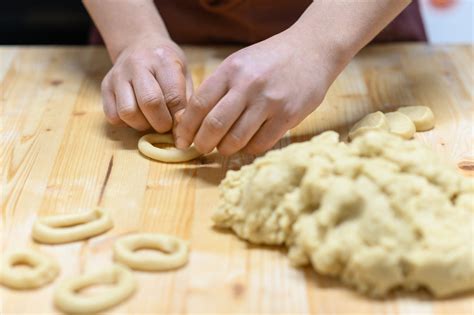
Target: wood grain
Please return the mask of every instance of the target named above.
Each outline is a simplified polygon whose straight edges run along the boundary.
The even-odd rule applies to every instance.
[[[401,314],[474,314],[473,295],[465,295],[442,301],[432,301],[426,293],[408,294],[396,293],[384,300],[371,300],[344,287],[335,280],[319,276],[311,268],[295,269],[290,266],[283,249],[250,245],[237,239],[234,235],[213,229],[210,216],[218,199],[216,187],[228,169],[234,169],[252,161],[253,156],[239,155],[226,159],[215,153],[186,164],[162,164],[143,158],[135,148],[141,134],[130,129],[107,126],[102,113],[99,83],[110,66],[104,49],[88,47],[4,47],[0,49],[1,177],[1,253],[20,247],[32,247],[56,256],[62,268],[60,279],[109,264],[111,259],[111,245],[118,236],[137,231],[172,233],[189,241],[192,249],[190,262],[187,267],[175,272],[153,273],[136,273],[140,284],[138,293],[129,301],[111,310],[110,314],[193,313]],[[418,134],[417,138],[454,163],[467,175],[474,176],[474,82],[473,71],[474,51],[472,46],[446,46],[404,45],[370,46],[359,54],[334,83],[322,105],[310,116],[281,140],[277,147],[296,141],[303,141],[327,129],[338,130],[344,138],[350,125],[367,113],[379,109],[388,111],[401,105],[422,104],[432,107],[437,119],[436,129]],[[38,245],[30,240],[31,223],[40,215],[82,211],[98,205],[111,211],[115,222],[114,230],[85,242],[56,246]],[[0,287],[0,313],[55,313],[51,300],[54,285],[32,292],[17,292]],[[185,49],[196,86],[235,48],[210,48],[189,47]]]

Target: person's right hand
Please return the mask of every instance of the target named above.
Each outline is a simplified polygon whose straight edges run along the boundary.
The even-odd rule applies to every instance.
[[[185,107],[187,100],[187,96],[192,90],[192,80],[186,68],[186,62],[184,52],[173,42],[167,38],[160,37],[156,38],[144,37],[126,48],[119,54],[113,66],[103,80],[101,88],[105,115],[111,124],[119,124],[124,123],[133,128],[142,131],[152,128],[161,133],[171,130],[176,112]]]

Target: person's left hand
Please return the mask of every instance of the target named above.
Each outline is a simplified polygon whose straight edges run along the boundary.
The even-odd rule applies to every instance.
[[[192,96],[185,110],[181,113],[174,131],[177,148],[186,148],[193,142],[199,152],[208,153],[216,147],[222,155],[229,155],[241,151],[252,154],[261,153],[271,148],[288,130],[296,125],[308,115],[321,103],[338,67],[334,66],[333,57],[304,44],[304,40],[290,28],[286,31],[261,42],[238,51],[227,58],[210,77],[206,79]]]

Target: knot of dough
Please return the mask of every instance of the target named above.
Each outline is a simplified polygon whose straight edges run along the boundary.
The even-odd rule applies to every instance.
[[[120,303],[132,295],[136,289],[136,281],[129,268],[115,264],[110,267],[94,272],[88,273],[66,280],[58,285],[54,295],[54,302],[57,308],[66,313],[71,313],[94,314],[105,310]],[[90,286],[101,284],[113,286],[93,295],[81,296],[79,292],[83,289]]]
[[[157,160],[162,162],[175,163],[184,162],[192,160],[202,155],[193,147],[184,150],[180,150],[175,148],[171,148],[163,149],[155,147],[153,144],[159,144],[157,143],[168,144],[174,144],[173,138],[171,134],[148,134],[143,136],[139,139],[138,146],[139,151],[144,155],[152,159]]]
[[[116,241],[113,248],[114,254],[114,260],[124,264],[135,270],[150,271],[156,271],[174,269],[182,266],[186,264],[188,260],[188,245],[182,240],[172,236],[160,234],[142,233],[123,237]],[[152,255],[145,253],[140,253],[134,252],[139,249],[154,249],[158,251]]]
[[[32,232],[32,236],[36,241],[49,244],[55,244],[72,242],[89,238],[103,233],[112,228],[113,223],[108,213],[101,209],[95,209],[91,211],[81,213],[65,214],[39,218],[34,224]]]
[[[59,267],[55,261],[50,257],[35,251],[26,249],[13,252],[3,258],[0,269],[0,283],[8,287],[15,289],[30,289],[42,287],[55,279],[59,273]],[[18,264],[27,264],[32,268],[25,269],[21,269],[13,267]]]

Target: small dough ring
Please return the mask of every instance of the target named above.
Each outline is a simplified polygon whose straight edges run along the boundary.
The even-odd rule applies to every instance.
[[[107,309],[120,303],[132,295],[135,291],[137,286],[136,281],[131,271],[126,267],[115,264],[99,271],[88,273],[66,280],[59,284],[55,291],[54,298],[54,303],[58,309],[66,313],[72,313],[93,314]],[[113,286],[93,295],[81,296],[80,290],[90,286],[99,284],[112,285]]]
[[[50,244],[56,244],[72,242],[89,238],[103,233],[112,228],[113,223],[108,213],[101,209],[96,209],[86,212],[51,216],[38,219],[33,225],[32,236],[38,242]]]
[[[188,260],[188,246],[185,241],[169,235],[145,233],[126,236],[121,238],[116,241],[113,248],[114,254],[114,260],[124,264],[135,270],[148,271],[157,271],[174,269],[182,266],[186,264]],[[147,255],[147,253],[134,253],[137,249],[157,249],[159,251],[153,255]],[[163,251],[164,253],[158,252]]]
[[[36,251],[29,249],[24,249],[22,250],[18,250],[8,255],[5,255],[0,267],[0,283],[12,289],[32,289],[41,287],[53,281],[59,275],[59,266],[52,258]],[[28,269],[18,269],[12,266],[23,263],[32,267]]]
[[[193,147],[184,150],[180,150],[175,148],[171,148],[163,149],[153,146],[153,144],[161,143],[170,144],[174,144],[173,138],[171,134],[148,134],[143,136],[139,139],[138,146],[139,151],[144,155],[152,159],[157,160],[162,162],[175,163],[184,162],[192,160],[202,155]]]

